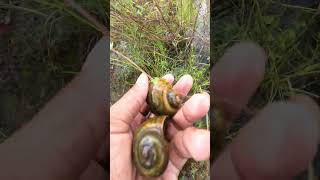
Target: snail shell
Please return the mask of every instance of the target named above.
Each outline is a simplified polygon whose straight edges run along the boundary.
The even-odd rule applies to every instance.
[[[150,82],[148,95],[147,100],[147,102],[150,108],[151,112],[157,115],[167,115],[171,116],[175,114],[181,106],[184,100],[184,98],[182,95],[178,94],[173,90],[172,86],[169,82],[164,79],[160,78],[155,78]]]
[[[143,123],[139,127],[134,134],[133,143],[133,156],[134,162],[138,171],[140,175],[150,177],[156,177],[161,175],[165,170],[168,164],[169,149],[167,140],[165,138],[164,134],[166,127],[165,123],[169,116],[155,116],[157,117],[150,118]]]
[[[148,177],[156,177],[161,175],[165,170],[168,164],[169,149],[167,141],[165,137],[166,127],[167,122],[169,121],[169,117],[173,116],[187,99],[189,97],[185,97],[179,94],[174,91],[171,84],[167,80],[160,78],[153,78],[150,83],[147,100],[149,106],[152,113],[156,115],[155,117],[147,119],[145,122],[140,125],[134,134],[133,143],[133,160],[138,171],[140,175]]]

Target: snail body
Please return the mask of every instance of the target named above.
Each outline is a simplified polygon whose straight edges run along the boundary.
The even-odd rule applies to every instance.
[[[182,105],[184,101],[184,97],[180,95],[173,90],[172,86],[169,82],[164,79],[158,78],[153,78],[150,83],[147,100],[150,110],[155,116],[144,121],[137,129],[134,134],[133,141],[133,161],[140,175],[147,177],[156,177],[162,175],[166,168],[168,164],[169,160],[169,149],[168,142],[165,137],[166,126],[170,119],[179,109]]]
[[[165,170],[167,166],[168,162],[168,158],[169,150],[168,143],[165,138],[164,131],[165,133],[165,123],[169,116],[155,116],[157,117],[150,118],[143,123],[137,130],[134,135],[133,144],[133,154],[134,162],[139,173],[143,176],[156,177],[161,175]]]

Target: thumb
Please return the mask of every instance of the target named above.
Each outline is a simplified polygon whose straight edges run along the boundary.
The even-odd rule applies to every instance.
[[[148,91],[148,78],[146,74],[141,74],[137,80],[134,86],[118,101],[112,106],[111,105],[110,114],[110,123],[111,121],[110,128],[111,132],[124,132],[128,131],[129,125],[138,114],[140,109],[143,105],[146,99]],[[128,126],[123,126],[124,124]]]

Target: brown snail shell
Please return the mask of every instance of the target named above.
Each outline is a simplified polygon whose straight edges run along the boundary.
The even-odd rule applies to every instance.
[[[174,115],[188,98],[183,96],[179,94],[174,91],[172,85],[166,80],[162,78],[153,78],[150,83],[147,100],[149,106],[152,113],[157,116],[148,119],[140,125],[134,134],[133,143],[133,160],[138,171],[140,175],[148,177],[156,177],[161,175],[165,170],[168,164],[169,154],[169,150],[168,143],[165,137],[166,125],[170,117]]]
[[[173,90],[172,86],[169,82],[162,78],[155,78],[150,82],[148,95],[147,100],[147,102],[150,108],[151,112],[157,115],[166,115],[173,116],[178,110],[181,106],[185,99],[183,96],[177,93]]]
[[[133,143],[133,158],[136,168],[140,175],[150,177],[156,177],[161,175],[165,170],[168,164],[169,149],[167,141],[164,134],[166,127],[165,123],[169,116],[155,116],[157,117],[150,118],[142,123],[139,127],[134,134]]]

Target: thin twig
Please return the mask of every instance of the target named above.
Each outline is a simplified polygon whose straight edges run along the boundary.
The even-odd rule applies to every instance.
[[[110,50],[122,57],[128,61],[133,65],[139,70],[143,73],[144,73],[151,79],[153,78],[141,68],[135,63],[133,63],[135,62],[123,54],[118,51],[114,49],[112,49]]]
[[[3,138],[7,138],[8,136],[4,133],[1,131],[0,130],[0,134]]]
[[[207,130],[209,131],[210,130],[209,119],[209,114],[207,112],[206,117],[206,122]]]
[[[12,8],[13,9],[22,10],[27,12],[32,13],[43,16],[43,17],[47,17],[47,15],[43,13],[42,12],[27,8],[13,5],[9,4],[0,4],[0,8],[4,8],[8,9]]]
[[[308,173],[308,180],[314,180],[314,170],[312,164],[313,163],[310,163],[307,171]]]
[[[282,3],[277,1],[271,0],[269,1],[272,3],[277,4],[286,8],[298,9],[303,10],[309,13],[316,13],[317,11],[317,9],[310,8],[299,6],[288,4]]]
[[[319,4],[318,4],[316,13],[311,17],[314,18],[320,14],[320,1]]]
[[[164,17],[163,13],[160,8],[156,1],[154,1],[154,3],[162,18],[165,24],[165,25],[170,33],[173,34],[173,32],[170,28],[170,27]]]
[[[108,35],[109,33],[109,32],[105,25],[104,25],[95,18],[97,17],[95,17],[86,10],[79,5],[73,0],[64,0],[64,2],[74,9],[81,15],[86,18],[97,27],[99,28],[104,35]]]
[[[149,35],[148,37],[149,39],[157,41],[158,40],[162,41],[167,42],[168,40],[164,38],[153,33],[152,30],[148,29],[148,26],[141,25],[141,24],[145,24],[139,20],[139,17],[134,16],[130,14],[130,16],[122,12],[124,11],[120,11],[116,8],[111,5],[111,10],[116,13],[125,18],[128,20],[133,21],[131,22],[135,23],[139,26],[139,30],[143,32],[144,33]],[[121,6],[128,11],[129,11],[126,6],[120,3]]]

